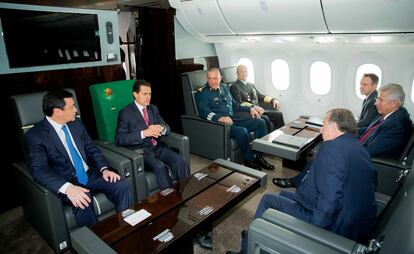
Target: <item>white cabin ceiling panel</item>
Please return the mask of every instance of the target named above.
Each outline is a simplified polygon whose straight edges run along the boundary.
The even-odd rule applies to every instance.
[[[180,3],[180,10],[187,18],[190,22],[194,29],[198,32],[203,35],[231,35],[235,34],[230,30],[217,4],[216,0],[193,0],[191,1],[185,1]]]
[[[329,30],[333,33],[367,33],[414,32],[414,0],[359,0],[322,0],[324,12]]]
[[[287,34],[310,33],[328,33],[324,20],[320,2],[319,0],[251,0],[247,1],[235,0],[217,0],[224,17],[233,31],[237,34]]]

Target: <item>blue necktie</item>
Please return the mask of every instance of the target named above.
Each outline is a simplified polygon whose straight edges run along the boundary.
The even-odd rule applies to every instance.
[[[88,181],[88,177],[84,168],[82,159],[80,155],[75,148],[72,142],[68,131],[66,125],[63,125],[62,130],[64,131],[65,135],[66,142],[71,155],[73,161],[73,165],[76,171],[76,173],[79,183],[86,185]]]

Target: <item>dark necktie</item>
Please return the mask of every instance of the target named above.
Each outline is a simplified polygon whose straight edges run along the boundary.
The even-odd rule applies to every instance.
[[[145,122],[148,127],[149,125],[149,119],[148,117],[146,108],[145,107],[142,109],[143,115],[143,117]],[[151,138],[151,142],[154,147],[157,143],[157,141],[153,138]]]
[[[66,141],[69,151],[71,155],[73,165],[75,169],[77,178],[78,178],[78,182],[84,185],[86,185],[88,181],[88,177],[85,170],[81,156],[75,148],[72,142],[68,131],[66,125],[63,125],[62,129],[64,132]]]
[[[379,125],[381,125],[384,120],[382,117],[381,120],[380,120],[375,124],[368,129],[365,133],[359,140],[361,143],[370,135],[372,131],[376,129]]]

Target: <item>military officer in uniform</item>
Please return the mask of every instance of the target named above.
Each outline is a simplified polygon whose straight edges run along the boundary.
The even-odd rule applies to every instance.
[[[284,126],[283,114],[279,111],[280,107],[280,103],[274,98],[261,94],[252,83],[246,81],[248,75],[246,66],[242,65],[238,65],[236,72],[238,80],[230,86],[230,90],[233,97],[237,102],[243,105],[248,106],[254,105],[259,106],[259,102],[269,103],[274,109],[272,110],[264,110],[262,109],[258,111],[261,116],[266,122],[267,127],[269,132]],[[273,124],[273,129],[271,126],[271,121]]]
[[[231,125],[231,137],[236,139],[240,147],[244,160],[244,164],[249,167],[259,169],[274,169],[274,166],[265,161],[261,154],[257,154],[255,159],[254,157],[249,144],[249,132],[254,132],[256,138],[260,138],[267,134],[267,130],[265,120],[261,119],[258,111],[262,111],[263,109],[257,106],[243,106],[236,102],[231,95],[229,90],[225,85],[220,83],[221,79],[221,75],[218,68],[212,68],[208,70],[207,79],[207,83],[196,96],[197,106],[201,117],[214,122],[219,122]],[[241,119],[234,114],[235,111],[250,112],[252,117]]]

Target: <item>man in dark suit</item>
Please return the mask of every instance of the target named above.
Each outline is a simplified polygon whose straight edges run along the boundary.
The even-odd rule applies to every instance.
[[[308,169],[308,174],[302,179],[302,183],[298,188],[295,193],[283,191],[278,195],[272,194],[265,194],[262,198],[256,211],[255,218],[261,217],[267,208],[273,208],[297,218],[359,242],[364,243],[375,223],[377,206],[375,199],[376,180],[377,174],[374,168],[369,154],[353,135],[356,129],[356,124],[353,114],[347,109],[333,109],[326,114],[323,126],[321,130],[323,142],[313,162]],[[247,252],[247,237],[244,237],[242,250]]]
[[[378,116],[378,113],[375,104],[376,99],[378,94],[377,90],[377,86],[379,79],[377,75],[372,73],[367,73],[363,75],[363,76],[360,82],[360,90],[361,94],[366,96],[363,102],[362,109],[357,123],[358,131],[358,137],[363,133],[359,133],[363,130]]]
[[[248,82],[247,79],[248,74],[246,66],[242,65],[238,65],[236,72],[238,80],[230,86],[230,90],[232,95],[235,100],[242,105],[246,106],[250,106],[254,105],[259,106],[259,102],[269,103],[274,110],[265,110],[260,108],[258,111],[261,116],[266,122],[267,128],[269,132],[284,126],[283,114],[279,111],[280,107],[280,103],[274,98],[261,94],[252,83]],[[273,122],[273,128],[271,128],[270,122]]]
[[[144,163],[145,169],[155,172],[159,188],[164,189],[170,187],[172,183],[167,166],[168,165],[174,175],[176,180],[180,180],[186,177],[190,174],[189,168],[183,157],[171,150],[163,143],[159,139],[161,136],[170,134],[170,128],[168,124],[164,122],[155,105],[150,104],[151,98],[151,86],[146,80],[136,80],[133,86],[133,94],[135,101],[128,105],[118,113],[118,122],[116,132],[116,141],[118,145],[127,147],[131,149],[143,149],[144,155]]]
[[[257,154],[255,159],[249,143],[249,132],[255,132],[255,138],[260,138],[267,134],[267,128],[264,120],[260,118],[258,111],[263,110],[261,107],[255,106],[243,106],[234,100],[229,91],[226,85],[220,83],[221,79],[221,75],[218,68],[210,68],[207,73],[207,83],[196,96],[197,106],[199,111],[200,117],[214,122],[218,122],[231,125],[230,133],[231,137],[237,140],[244,160],[244,164],[249,167],[259,169],[274,169],[274,166],[268,163],[261,154]],[[237,111],[250,113],[249,117],[245,118],[238,117],[235,113]]]
[[[100,150],[94,145],[81,121],[74,117],[77,111],[72,94],[65,90],[58,90],[46,94],[43,99],[43,111],[46,117],[27,132],[24,137],[27,157],[27,163],[35,181],[59,195],[65,204],[72,204],[73,212],[78,226],[90,226],[97,222],[96,216],[91,201],[91,192],[100,192],[105,194],[115,205],[118,212],[123,210],[132,205],[132,198],[127,184],[124,180],[120,180],[120,176],[114,172],[109,170],[106,162]]]
[[[364,147],[368,150],[372,157],[382,157],[398,159],[402,152],[411,134],[411,130],[412,122],[409,114],[403,106],[405,98],[405,94],[402,86],[398,84],[389,84],[380,88],[378,99],[376,100],[375,105],[380,116],[373,120],[371,124],[367,127],[360,137],[360,141]]]
[[[380,88],[379,96],[376,100],[375,105],[379,116],[375,119],[365,128],[361,128],[360,130],[362,134],[359,136],[359,140],[364,147],[365,147],[372,157],[379,157],[397,159],[400,157],[411,134],[412,124],[409,113],[407,111],[403,106],[405,98],[405,94],[402,86],[397,84],[389,84]],[[299,186],[304,173],[301,173],[293,178],[273,178],[272,182],[276,185],[282,188]]]

